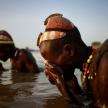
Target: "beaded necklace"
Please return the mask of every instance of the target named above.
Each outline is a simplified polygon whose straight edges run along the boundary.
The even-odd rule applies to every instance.
[[[93,59],[93,54],[91,54],[87,60],[87,62],[83,64],[83,72],[84,70],[83,75],[83,81],[84,83],[86,79],[93,80],[96,76],[96,72],[93,71],[93,64],[92,66],[91,62]]]

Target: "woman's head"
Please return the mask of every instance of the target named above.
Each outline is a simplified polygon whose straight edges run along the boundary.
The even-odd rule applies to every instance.
[[[14,48],[15,48],[13,40],[11,36],[7,31],[3,30],[1,30],[0,33],[0,60],[6,61],[9,57],[10,59],[11,53],[12,53]]]
[[[45,32],[40,35],[38,39],[38,46],[40,47],[40,51],[43,57],[50,62],[54,62],[53,63],[62,65],[65,64],[72,64],[73,61],[74,63],[74,59],[76,52],[76,50],[80,47],[85,45],[81,38],[80,32],[79,31],[75,25],[69,20],[68,19],[56,14],[54,17],[54,15],[50,17],[48,17],[48,18],[45,24],[46,24]]]

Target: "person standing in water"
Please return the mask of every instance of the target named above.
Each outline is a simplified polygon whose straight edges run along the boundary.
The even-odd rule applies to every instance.
[[[27,73],[25,72],[38,73],[39,71],[39,69],[35,59],[31,53],[27,50],[26,49],[22,49],[16,48],[13,40],[11,36],[7,31],[3,30],[1,30],[0,33],[0,60],[5,62],[6,61],[9,59],[10,59],[12,66],[12,70],[14,70],[19,72],[23,72]]]

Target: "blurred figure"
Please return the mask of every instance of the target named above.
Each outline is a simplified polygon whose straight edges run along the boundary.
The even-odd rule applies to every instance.
[[[39,71],[38,67],[36,63],[35,59],[32,54],[28,51],[24,49],[20,49],[15,47],[15,45],[11,36],[7,31],[3,30],[1,30],[0,33],[0,60],[4,61],[4,62],[9,59],[10,59],[12,65],[12,69],[16,71],[23,72],[27,72],[38,73]]]
[[[2,72],[3,71],[7,70],[3,67],[2,63],[0,63],[0,64],[0,75]]]
[[[95,41],[91,43],[92,48],[95,49],[99,48],[101,46],[101,42],[97,41]]]

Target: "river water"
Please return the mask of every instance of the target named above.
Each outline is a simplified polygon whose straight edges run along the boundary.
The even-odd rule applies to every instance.
[[[39,74],[26,73],[16,72],[11,72],[11,70],[9,68],[11,67],[10,62],[8,61],[4,63],[3,62],[3,66],[9,70],[10,71],[5,71],[1,73],[0,74],[0,108],[74,108],[72,104],[68,102],[62,97],[57,88],[53,85],[51,85],[45,76],[44,72],[43,71],[44,66],[43,59],[40,54],[39,52],[33,52],[33,54],[36,59],[38,65],[41,71]],[[78,72],[76,75],[80,76],[79,75]],[[80,79],[79,82],[80,84]]]

